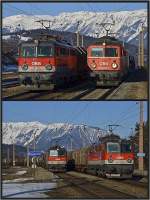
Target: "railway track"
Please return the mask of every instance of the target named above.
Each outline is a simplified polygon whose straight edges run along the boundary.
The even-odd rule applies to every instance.
[[[2,81],[2,87],[4,88],[8,88],[16,86],[19,86],[20,85],[19,80],[18,78],[10,78],[12,79],[7,79]]]
[[[34,91],[26,90],[20,86],[16,87],[14,87],[15,85],[10,88],[9,87],[5,88],[4,87],[3,98],[5,100],[92,100],[105,99],[108,95],[116,89],[114,88],[95,88],[91,82],[88,82],[88,81],[84,83],[79,83],[75,86],[73,86],[69,88],[63,88],[54,90],[46,91]]]
[[[61,181],[63,181],[64,184],[56,190],[63,189],[61,188],[65,189],[65,191],[72,189],[76,190],[78,195],[79,192],[80,194],[81,195],[77,197],[92,198],[117,198],[135,198],[135,196],[118,191],[112,188],[107,188],[107,187],[100,184],[101,183],[101,179],[100,178],[96,178],[93,180],[87,179],[89,178],[77,177],[69,174],[63,173],[57,173],[56,176],[58,176]],[[61,194],[61,190],[60,191],[56,197],[60,197],[59,194]],[[53,195],[53,192],[49,194]]]

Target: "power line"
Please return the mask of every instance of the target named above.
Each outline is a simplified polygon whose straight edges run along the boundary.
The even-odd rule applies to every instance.
[[[136,103],[134,106],[132,105],[128,107],[125,111],[120,113],[119,118],[114,122],[115,124],[118,123],[119,120],[123,118],[129,114],[129,112],[132,113],[130,111],[134,109],[135,111],[135,106],[138,106],[137,105]],[[112,120],[111,123],[113,123]],[[127,112],[127,113],[126,114],[126,112]]]

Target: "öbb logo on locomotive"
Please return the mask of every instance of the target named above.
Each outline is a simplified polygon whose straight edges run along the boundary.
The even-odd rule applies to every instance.
[[[18,68],[19,75],[21,83],[22,84],[31,88],[39,88],[43,85],[48,88],[52,85],[60,85],[81,79],[89,78],[97,84],[95,85],[102,85],[115,86],[119,84],[127,75],[129,71],[135,69],[135,61],[133,56],[129,55],[128,50],[122,43],[122,42],[114,38],[109,36],[105,36],[99,39],[97,43],[87,46],[89,47],[86,49],[82,47],[77,47],[70,44],[65,41],[61,40],[57,37],[51,37],[46,40],[42,39],[29,41],[21,43],[19,47]]]

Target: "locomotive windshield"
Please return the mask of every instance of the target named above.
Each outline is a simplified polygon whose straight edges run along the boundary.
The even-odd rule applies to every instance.
[[[26,47],[22,47],[21,50],[21,56],[24,57],[35,57],[35,47],[33,46],[24,46]]]
[[[127,143],[122,143],[121,146],[121,152],[124,153],[130,153],[132,151],[132,147],[131,144]]]
[[[42,57],[53,56],[53,48],[49,46],[38,46],[37,49],[37,55],[38,57]]]
[[[113,143],[109,142],[108,144],[107,142],[107,152],[118,153],[120,152],[120,144],[118,143]]]
[[[105,48],[105,57],[117,57],[118,56],[118,52],[116,48]]]
[[[50,156],[58,156],[58,151],[56,150],[50,150],[49,153]]]
[[[92,48],[91,55],[93,57],[104,57],[103,48]]]
[[[92,48],[91,52],[91,56],[94,57],[118,57],[118,52],[117,48],[104,48],[106,47],[102,48],[104,47],[100,48],[101,47],[97,48],[95,47],[93,48]]]
[[[49,153],[50,156],[62,156],[66,154],[66,150],[64,148],[60,148],[55,150],[50,150]]]

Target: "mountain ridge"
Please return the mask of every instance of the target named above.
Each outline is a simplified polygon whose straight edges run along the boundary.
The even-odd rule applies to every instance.
[[[3,19],[3,33],[10,32],[12,32],[20,30],[28,30],[41,28],[41,24],[39,23],[34,22],[36,18],[36,20],[37,20],[41,18],[43,19],[50,20],[53,22],[50,26],[52,30],[63,31],[67,31],[75,33],[78,29],[80,33],[81,34],[92,37],[96,37],[96,32],[99,32],[99,37],[103,36],[105,33],[104,29],[102,27],[95,25],[98,24],[112,22],[114,21],[116,25],[112,26],[112,32],[116,34],[117,32],[116,37],[127,42],[129,42],[135,44],[141,29],[142,23],[147,27],[147,14],[146,9],[140,9],[142,10],[128,11],[99,12],[85,11],[71,12],[67,12],[59,13],[61,14],[55,16],[49,15],[37,15],[33,16],[25,15],[15,15],[4,18]],[[147,37],[147,33],[145,33],[145,40]],[[79,26],[77,24],[78,21],[80,21]],[[20,24],[20,26],[17,25]]]
[[[37,149],[41,150],[45,150],[49,148],[49,146],[54,145],[58,143],[68,149],[77,149],[85,146],[90,145],[93,143],[97,143],[99,138],[108,134],[109,132],[100,128],[81,124],[81,125],[74,124],[70,123],[54,123],[44,124],[40,122],[4,122],[2,126],[2,143],[5,144],[11,144],[14,142],[18,145],[26,146],[28,143],[31,148],[33,146],[34,134],[35,134],[36,145]]]

